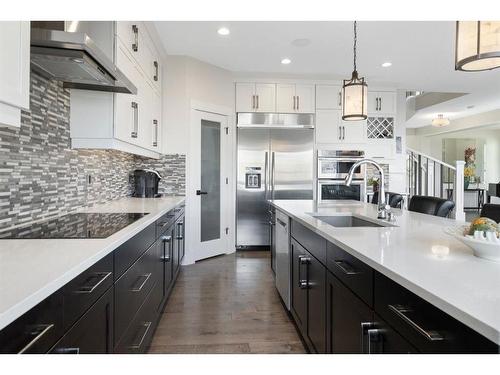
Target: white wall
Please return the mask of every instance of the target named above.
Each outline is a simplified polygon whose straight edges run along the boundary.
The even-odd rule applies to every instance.
[[[163,141],[165,153],[178,153],[187,154],[189,149],[189,131],[191,103],[195,101],[220,106],[234,108],[234,89],[231,72],[207,63],[185,56],[177,56],[167,55],[164,62],[165,70],[163,77],[163,118],[164,128]]]

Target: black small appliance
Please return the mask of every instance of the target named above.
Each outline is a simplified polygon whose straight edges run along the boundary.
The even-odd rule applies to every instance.
[[[158,191],[159,182],[162,177],[157,171],[149,169],[138,169],[133,172],[134,178],[134,190],[133,197],[152,198],[159,196]]]

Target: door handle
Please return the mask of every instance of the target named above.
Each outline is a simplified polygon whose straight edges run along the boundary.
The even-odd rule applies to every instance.
[[[38,325],[35,325],[32,332],[29,334],[35,337],[17,353],[19,354],[23,354],[29,351],[35,344],[37,342],[45,335],[51,330],[53,329],[55,325],[53,324],[42,324]]]
[[[268,195],[268,153],[266,150],[265,154],[265,158],[264,175],[264,180],[265,178],[264,184],[264,188],[265,198],[267,201]]]
[[[153,64],[155,69],[155,73],[153,77],[154,82],[155,81],[158,81],[159,72],[159,68],[158,61],[154,61]]]
[[[131,345],[130,348],[133,349],[139,349],[142,345],[152,324],[152,322],[147,321],[149,322],[144,322],[142,326],[145,329],[141,338],[139,341],[139,343]]]
[[[295,96],[297,97],[297,108],[295,109],[299,110],[300,106],[300,97],[299,96]]]
[[[365,350],[365,337],[366,335],[368,330],[373,328],[374,324],[371,322],[361,322],[361,352],[364,354],[368,353],[367,352],[367,350]]]
[[[308,265],[310,261],[310,259],[303,255],[299,255],[298,258],[298,285],[300,289],[306,289],[308,286],[307,273],[306,275],[306,279],[302,279],[301,275],[301,271],[302,265]]]
[[[380,352],[380,350],[376,351],[373,349],[376,349],[372,347],[372,343],[376,343],[380,342],[381,338],[381,331],[378,329],[369,329],[367,330],[368,340],[368,354],[375,354],[379,352]]]
[[[274,199],[275,178],[275,152],[272,152],[271,163],[271,185],[271,199]]]
[[[296,110],[296,96],[293,96],[293,110]]]
[[[342,260],[336,260],[335,259],[334,264],[347,275],[356,275],[361,273],[358,271],[347,262]]]
[[[198,190],[196,190],[196,195],[207,195],[208,193],[209,192]]]
[[[138,136],[138,103],[136,102],[131,102],[131,106],[133,111],[133,129],[131,133],[131,137],[133,138],[137,138]]]
[[[158,120],[154,119],[153,122],[153,127],[154,141],[152,142],[152,146],[155,147],[159,146],[158,145]]]
[[[286,229],[287,224],[285,222],[278,218],[276,218],[276,221],[282,226]]]
[[[96,283],[89,285],[85,285],[79,288],[78,290],[74,291],[74,293],[86,294],[90,294],[112,274],[112,272],[101,272],[96,274],[92,276],[91,275],[91,279],[96,279]]]
[[[256,108],[255,103],[255,95],[252,95],[252,109],[255,109]]]
[[[342,94],[340,90],[338,94],[338,100],[339,98],[338,102],[338,106],[341,107],[342,105]]]
[[[256,95],[256,109],[259,109],[259,95]]]
[[[147,273],[149,274],[140,275],[138,279],[139,280],[142,278],[144,278],[143,282],[141,283],[139,287],[134,287],[130,289],[130,291],[135,292],[140,292],[143,288],[152,275],[152,273]]]

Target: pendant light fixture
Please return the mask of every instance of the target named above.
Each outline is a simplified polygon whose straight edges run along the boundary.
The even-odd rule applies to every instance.
[[[342,111],[342,120],[352,121],[363,120],[367,118],[367,84],[364,79],[364,77],[359,78],[357,70],[356,58],[357,58],[356,52],[357,46],[357,22],[354,20],[354,44],[353,51],[354,69],[350,80],[343,80],[342,96],[343,100]]]
[[[500,21],[456,21],[456,28],[455,65],[455,70],[468,71],[478,71],[489,70],[500,67]]]
[[[449,125],[450,123],[449,119],[443,117],[443,114],[438,114],[438,117],[433,119],[432,122],[432,126],[437,127],[441,127]]]

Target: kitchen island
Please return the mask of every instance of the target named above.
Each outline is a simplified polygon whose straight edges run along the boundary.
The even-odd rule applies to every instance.
[[[345,315],[345,311],[338,311],[338,306],[331,298],[328,279],[333,277],[333,290],[347,286],[340,294],[350,292],[356,297],[356,303],[362,302],[370,312],[366,318],[368,334],[373,333],[373,328],[380,314],[388,320],[394,319],[393,328],[410,343],[409,348],[425,352],[434,352],[433,348],[445,352],[475,351],[474,348],[447,347],[446,343],[454,334],[447,325],[447,320],[469,331],[465,336],[470,343],[478,338],[477,351],[481,352],[481,345],[486,345],[489,353],[497,351],[500,340],[500,264],[475,257],[470,249],[442,231],[447,227],[462,224],[456,221],[397,209],[393,209],[396,220],[391,223],[377,219],[377,205],[351,201],[343,201],[321,205],[309,200],[273,200],[270,204],[290,217],[292,273],[291,282],[292,312],[299,328],[305,330],[305,341],[312,341],[312,351],[323,352],[335,352],[335,337],[332,331],[330,318]],[[308,290],[305,305],[322,293],[326,295],[324,305],[326,317],[315,313],[321,306],[311,307],[308,314],[306,306],[294,306],[294,298],[299,305],[301,290]],[[344,215],[351,216],[369,222],[357,227],[336,227],[324,221],[336,222],[331,217]],[[310,314],[316,315],[315,320],[325,320],[325,335],[323,344],[322,329],[314,328],[315,322],[311,321],[312,328],[306,323]],[[364,331],[361,327],[361,335],[356,335],[356,343],[361,336],[361,352],[365,352],[370,338],[363,339]],[[416,342],[404,337],[407,332],[410,336],[417,332]],[[429,343],[430,347],[418,347],[419,339]],[[325,290],[312,294],[315,288],[323,284]],[[313,264],[317,262],[324,265],[325,277],[321,269]],[[391,302],[397,295],[401,295],[401,303]],[[437,323],[425,319],[440,315]],[[304,284],[304,278],[316,278],[313,282]],[[424,324],[430,324],[433,330],[425,329]],[[402,301],[414,307],[401,306]],[[382,324],[392,323],[381,319]],[[373,224],[382,226],[364,226]]]

